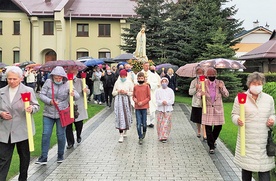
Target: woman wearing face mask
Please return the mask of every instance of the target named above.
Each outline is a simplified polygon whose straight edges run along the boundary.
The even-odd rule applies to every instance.
[[[72,95],[76,100],[80,97],[78,93],[75,89],[71,92],[69,92],[69,83],[67,77],[67,75],[64,70],[63,67],[57,66],[52,71],[49,77],[42,87],[40,94],[40,99],[44,104],[43,119],[43,123],[42,144],[41,142],[42,150],[41,148],[42,153],[38,160],[35,164],[43,164],[41,165],[47,164],[48,154],[52,132],[53,130],[54,124],[56,124],[56,134],[58,142],[58,150],[57,162],[59,163],[63,162],[64,158],[64,152],[66,139],[65,132],[66,127],[62,127],[61,124],[58,111],[54,104],[58,104],[57,105],[61,111],[65,109],[69,106],[69,96]],[[54,96],[52,93],[53,90]]]
[[[168,138],[170,134],[171,128],[171,119],[173,108],[173,106],[175,98],[174,91],[170,88],[168,86],[169,80],[165,77],[164,76],[161,80],[161,88],[157,89],[156,93],[157,113],[156,111],[157,123],[157,128],[158,138],[160,142],[166,143]]]
[[[115,128],[119,130],[120,136],[118,142],[122,143],[124,139],[125,136],[126,138],[126,132],[129,128],[131,126],[132,120],[131,104],[130,100],[130,96],[132,96],[133,92],[133,83],[128,80],[127,79],[127,71],[124,69],[120,71],[119,77],[115,83],[113,89],[112,94],[114,97],[114,103],[115,123]]]
[[[229,93],[225,86],[223,81],[216,79],[217,73],[217,71],[213,68],[208,68],[207,72],[206,74],[208,79],[205,82],[205,91],[203,92],[201,86],[197,93],[197,97],[200,98],[204,95],[206,96],[206,114],[202,112],[202,124],[205,125],[206,133],[207,137],[207,141],[209,148],[209,152],[210,154],[214,154],[215,147],[215,143],[217,139],[218,138],[223,125],[225,121],[224,118],[224,110],[223,106],[222,97],[228,97]]]
[[[247,181],[251,180],[252,176],[252,172],[258,172],[259,180],[262,181],[270,181],[270,171],[275,167],[275,163],[274,156],[267,156],[266,151],[266,146],[268,134],[269,127],[273,127],[275,122],[275,116],[274,101],[272,97],[266,93],[262,92],[263,85],[265,84],[265,77],[262,73],[254,72],[248,76],[247,81],[247,85],[249,89],[244,93],[247,94],[247,98],[245,104],[244,103],[245,111],[245,156],[240,156],[240,137],[238,133],[235,153],[235,157],[234,162],[242,168],[242,180]],[[233,105],[232,116],[232,121],[235,125],[240,126],[244,125],[240,119],[240,109],[239,104],[237,96]]]
[[[199,66],[196,70],[196,78],[191,82],[189,90],[189,95],[193,96],[192,99],[192,108],[190,120],[195,123],[197,124],[197,137],[200,138],[201,136],[201,129],[202,127],[203,137],[203,141],[206,141],[207,139],[205,128],[205,125],[202,125],[202,100],[196,96],[196,94],[199,89],[201,85],[199,78],[199,76],[203,76],[204,74],[204,69],[200,67]]]

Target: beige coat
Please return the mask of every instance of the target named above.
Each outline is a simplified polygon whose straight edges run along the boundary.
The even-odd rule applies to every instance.
[[[4,143],[8,143],[9,135],[11,135],[11,143],[14,143],[26,140],[28,139],[28,135],[27,128],[24,104],[21,97],[21,93],[30,92],[31,92],[31,98],[30,103],[33,107],[33,112],[31,113],[36,113],[39,109],[39,105],[34,92],[32,88],[26,86],[21,83],[19,86],[17,93],[16,93],[12,103],[10,103],[9,94],[9,86],[3,87],[5,88],[0,89],[0,113],[3,112],[8,112],[14,117],[10,120],[6,120],[0,119],[0,142]],[[33,134],[35,134],[35,130],[33,118],[32,117]]]
[[[246,155],[241,157],[240,152],[240,135],[238,134],[236,146],[235,157],[234,162],[243,169],[250,171],[257,172],[265,172],[270,170],[275,167],[275,163],[274,157],[268,157],[266,153],[266,147],[268,132],[269,129],[266,125],[267,120],[270,118],[275,120],[275,115],[274,102],[273,98],[269,95],[265,93],[260,93],[256,101],[252,98],[250,93],[247,90],[247,99],[245,105],[244,104],[245,110],[245,147]],[[238,126],[237,121],[240,116],[240,108],[237,97],[236,98],[233,106],[232,115],[232,122]]]

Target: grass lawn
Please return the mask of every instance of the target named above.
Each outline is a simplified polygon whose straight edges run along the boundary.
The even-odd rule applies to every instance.
[[[31,152],[31,159],[35,159],[40,156],[41,152],[41,148],[42,132],[43,130],[42,125],[42,121],[44,106],[44,105],[39,99],[40,108],[39,112],[38,112],[33,115],[34,117],[35,123],[36,133],[34,137],[34,141],[35,151]],[[10,179],[19,173],[19,159],[16,148],[13,155],[12,161],[8,175],[8,178],[6,179]],[[92,117],[103,109],[106,106],[92,104],[88,104],[88,117],[90,118]],[[56,136],[56,131],[55,127],[54,127],[51,139],[50,147],[51,147],[56,144],[57,140],[55,134]],[[84,123],[87,121],[89,120],[85,120]]]
[[[224,111],[225,123],[222,128],[222,130],[219,137],[229,149],[233,154],[235,150],[238,127],[233,124],[231,118],[231,114],[233,103],[224,103]],[[181,103],[189,104],[191,107],[192,97],[184,97],[180,95],[176,95],[176,102]]]

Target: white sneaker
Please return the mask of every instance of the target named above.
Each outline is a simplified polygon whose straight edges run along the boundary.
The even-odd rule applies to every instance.
[[[120,135],[120,137],[118,141],[120,143],[122,143],[124,139],[123,135]]]
[[[127,130],[124,130],[123,135],[123,137],[127,137]]]
[[[98,104],[98,102],[96,101],[93,102],[96,104]]]
[[[100,106],[102,103],[103,102],[99,102]]]

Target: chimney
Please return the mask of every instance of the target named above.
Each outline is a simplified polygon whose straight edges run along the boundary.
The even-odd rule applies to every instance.
[[[253,28],[259,27],[259,21],[257,20],[253,22]]]

